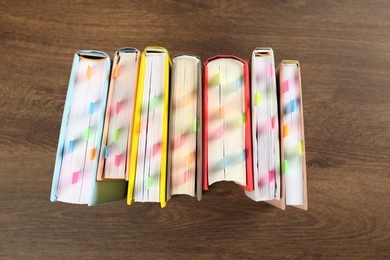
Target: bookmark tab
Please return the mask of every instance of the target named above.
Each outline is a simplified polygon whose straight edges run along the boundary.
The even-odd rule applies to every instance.
[[[95,103],[94,102],[90,102],[89,111],[89,115],[92,115],[94,113],[95,109]]]
[[[283,92],[285,92],[289,91],[289,81],[287,80],[286,79],[283,83]]]
[[[121,107],[122,107],[120,102],[118,100],[115,104],[115,114],[118,114],[121,109]]]
[[[118,129],[114,129],[113,132],[113,140],[115,143],[118,139],[118,131],[119,133]]]
[[[75,141],[76,140],[71,140],[69,143],[69,152],[73,152],[74,151]]]
[[[302,140],[298,142],[298,154],[301,155],[302,155],[303,149],[303,141]]]
[[[288,133],[288,126],[286,123],[283,127],[283,137],[287,137]]]
[[[109,147],[107,146],[105,146],[103,151],[103,155],[105,159],[108,158]]]
[[[260,93],[257,91],[256,90],[255,97],[255,104],[257,107],[260,103]]]
[[[152,182],[152,177],[149,177],[149,176],[145,178],[144,181],[144,185],[146,189],[150,189]]]
[[[283,173],[285,173],[286,175],[288,167],[288,163],[286,159],[285,158],[283,165]]]
[[[121,160],[121,155],[117,155],[119,154],[115,155],[115,162],[114,163],[115,167],[119,167]]]
[[[87,127],[84,132],[84,136],[85,140],[89,140],[91,132],[91,128],[89,127]]]
[[[96,148],[92,148],[91,151],[90,156],[90,160],[94,160],[96,155]]]
[[[274,129],[275,127],[275,117],[271,117],[270,120],[271,129]]]
[[[115,65],[114,74],[114,79],[116,79],[119,75],[119,71],[120,69],[118,64],[116,67]]]
[[[292,100],[290,102],[290,111],[291,113],[295,111],[295,102],[296,101]]]
[[[152,150],[152,156],[154,156],[161,151],[161,145],[163,144],[159,143],[157,143],[153,145]]]
[[[71,184],[76,184],[78,181],[79,176],[79,172],[77,171],[75,172],[73,172],[71,182]]]
[[[92,71],[92,69],[88,64],[86,76],[88,79],[89,81],[91,79]]]

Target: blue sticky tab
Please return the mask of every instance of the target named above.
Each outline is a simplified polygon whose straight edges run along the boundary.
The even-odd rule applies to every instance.
[[[89,110],[89,114],[92,115],[94,113],[95,107],[95,103],[94,102],[90,102]]]
[[[292,100],[290,102],[290,111],[291,113],[295,111],[295,102],[296,101]]]
[[[103,154],[104,158],[108,158],[108,146],[105,146],[104,149]]]
[[[69,152],[73,152],[75,144],[75,141],[73,140],[72,139],[69,143]]]

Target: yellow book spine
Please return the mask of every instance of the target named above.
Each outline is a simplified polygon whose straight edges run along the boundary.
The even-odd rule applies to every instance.
[[[139,73],[136,102],[135,107],[133,128],[132,139],[131,151],[129,169],[128,193],[127,196],[127,205],[131,205],[133,201],[134,187],[135,183],[136,171],[137,160],[138,148],[139,137],[140,125],[140,120],[142,105],[143,91],[144,87],[145,65],[146,62],[145,51],[142,54],[140,64]]]
[[[165,67],[164,88],[164,96],[163,128],[162,137],[163,135],[162,144],[162,153],[161,164],[160,187],[160,201],[161,209],[165,207],[167,203],[166,189],[167,179],[166,180],[167,172],[167,153],[168,131],[168,124],[169,102],[169,79],[171,63],[169,56],[167,51]]]

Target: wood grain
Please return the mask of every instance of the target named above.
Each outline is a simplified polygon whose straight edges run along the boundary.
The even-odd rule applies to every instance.
[[[270,258],[327,259],[341,258],[390,259],[390,254],[390,72],[390,1],[382,1],[184,1],[0,1],[0,123],[0,259],[127,258],[145,259],[166,258]],[[112,56],[117,48],[128,46],[142,49],[147,45],[162,45],[172,54],[191,53],[205,59],[216,54],[233,54],[248,60],[254,47],[273,47],[277,64],[283,59],[296,59],[301,61],[308,175],[309,212],[292,208],[282,211],[265,204],[249,200],[238,186],[227,182],[212,185],[200,202],[185,196],[174,197],[163,210],[156,204],[138,204],[128,207],[124,201],[93,207],[79,206],[48,202],[62,113],[73,56],[78,49],[95,49],[104,51]]]

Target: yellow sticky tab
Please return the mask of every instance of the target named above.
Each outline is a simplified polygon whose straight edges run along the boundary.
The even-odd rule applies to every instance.
[[[260,97],[260,93],[258,92],[257,92],[255,94],[255,104],[256,106],[260,104],[260,99],[261,101]]]
[[[303,141],[299,141],[298,144],[298,154],[301,155],[302,155],[303,151]]]
[[[88,79],[89,81],[91,79],[92,71],[92,69],[88,64],[86,76]]]

